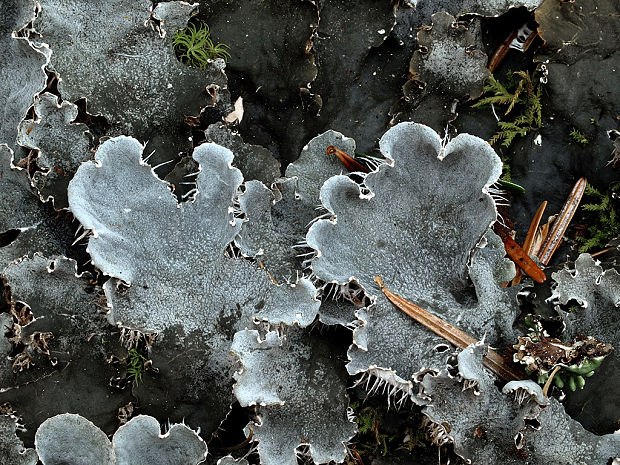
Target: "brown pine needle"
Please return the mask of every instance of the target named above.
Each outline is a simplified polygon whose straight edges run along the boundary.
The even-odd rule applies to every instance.
[[[548,202],[545,199],[541,204],[537,210],[528,230],[528,232],[524,241],[523,248],[526,252],[526,253],[531,254],[535,236],[541,221]]]
[[[374,280],[379,286],[384,295],[396,306],[409,316],[436,334],[442,337],[455,346],[461,349],[465,349],[469,346],[478,342],[475,338],[457,328],[435,315],[387,289],[384,284],[381,276],[376,276]],[[526,379],[524,375],[506,363],[504,359],[494,351],[489,349],[488,353],[483,359],[483,364],[501,378],[506,381],[521,380]]]
[[[591,257],[595,257],[603,254],[618,248],[615,246],[611,246],[594,253],[591,254]]]
[[[275,278],[265,267],[261,261],[258,262],[259,268],[263,269],[274,284],[279,285],[278,281]]]
[[[534,238],[535,238],[541,221],[548,202],[544,200],[539,207],[531,223],[522,247],[525,253],[529,256],[533,254],[532,248],[534,244]],[[521,268],[517,268],[516,274],[511,283],[513,287],[521,282],[522,274]]]
[[[568,198],[562,208],[538,255],[541,264],[546,265],[548,264],[553,254],[559,246],[562,240],[564,234],[579,205],[587,184],[587,178],[580,178],[574,186]]]

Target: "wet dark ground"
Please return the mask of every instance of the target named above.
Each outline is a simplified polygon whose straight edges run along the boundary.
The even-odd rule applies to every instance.
[[[245,114],[237,129],[244,141],[270,150],[281,165],[281,175],[311,138],[331,128],[355,139],[359,153],[378,154],[377,140],[393,122],[412,119],[452,136],[465,131],[488,140],[496,130],[495,118],[489,108],[473,108],[467,96],[450,97],[458,102],[453,112],[429,94],[406,100],[402,88],[411,78],[409,63],[417,47],[416,30],[431,23],[429,7],[409,8],[402,2],[323,0],[317,2],[267,0],[260,2],[220,0],[201,3],[197,18],[209,24],[215,41],[229,44],[232,57],[225,68],[231,100],[242,96]],[[601,45],[583,45],[584,51],[573,55],[547,50],[540,38],[525,54],[511,50],[493,76],[501,81],[513,70],[537,71],[544,62],[549,70],[548,83],[543,85],[543,125],[506,147],[495,148],[510,167],[512,181],[525,187],[525,193],[509,193],[509,215],[521,243],[534,213],[542,200],[548,200],[548,214],[558,213],[576,179],[583,177],[603,193],[620,178],[618,170],[608,165],[612,146],[604,131],[619,128],[620,105],[617,76],[608,74],[611,66],[617,70],[619,54],[607,45],[617,41],[617,26],[602,26]],[[34,383],[0,394],[0,403],[7,402],[22,418],[26,429],[18,434],[28,448],[32,446],[37,425],[57,411],[66,409],[91,413],[91,419],[109,435],[117,428],[116,412],[131,401],[135,414],[143,413],[176,421],[195,415],[196,404],[189,402],[177,411],[177,399],[186,397],[185,386],[170,384],[164,374],[179,362],[162,356],[154,363],[160,372],[146,371],[141,386],[121,381],[99,392],[92,386],[108,386],[111,380],[125,377],[122,363],[114,362],[101,372],[91,365],[94,356],[83,339],[83,354],[45,386]],[[369,397],[351,380],[350,396],[357,414],[372,415],[373,428],[355,438],[352,445],[365,464],[436,463],[437,451],[419,431],[422,419],[418,408],[407,404],[398,411],[388,410],[383,395]],[[229,453],[239,456],[249,452],[248,461],[258,464],[257,457],[244,442],[243,428],[253,416],[253,409],[234,406],[220,427],[207,410],[199,421],[215,432],[209,444],[210,462]],[[569,393],[565,401],[566,410],[589,430],[601,435],[618,429],[607,405],[598,405],[595,399],[603,384],[595,375],[581,392]],[[511,31],[528,20],[539,19],[524,8],[517,8],[493,18],[464,13],[459,20],[477,31],[477,47],[490,56]],[[564,263],[577,257],[574,238],[591,217],[578,211],[564,243],[551,261],[549,270],[560,269]],[[352,334],[346,329],[323,328],[319,322],[314,329],[344,363]],[[89,263],[84,246],[71,246],[72,236],[62,232],[65,254],[77,260],[80,271],[89,269],[98,285],[106,281]],[[93,148],[106,135],[106,121],[88,114],[83,106],[77,121],[86,123],[94,135]],[[220,121],[222,114],[208,108],[190,130],[197,145],[209,125]],[[104,339],[109,342],[106,352],[122,360],[127,351],[117,343],[118,330],[106,328]],[[523,305],[536,310],[536,302],[551,294],[548,283],[534,286],[535,297]],[[53,230],[76,228],[67,214],[56,214]],[[568,134],[576,128],[591,138],[587,147],[574,142]],[[606,267],[617,267],[617,249],[600,257]],[[68,406],[63,379],[70,379],[76,394]],[[10,233],[2,233],[0,247],[12,242]],[[42,362],[41,371],[48,374],[56,370]],[[47,91],[59,93],[52,78]],[[550,34],[563,34],[561,26]],[[157,393],[165,392],[165,400],[157,398]],[[100,418],[92,413],[104,408]],[[1,310],[9,311],[5,301]],[[38,399],[34,410],[32,398]]]

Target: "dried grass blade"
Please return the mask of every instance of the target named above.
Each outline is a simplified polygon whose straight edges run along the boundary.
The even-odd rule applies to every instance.
[[[538,256],[542,265],[547,265],[560,244],[563,236],[567,228],[579,205],[587,184],[587,178],[580,178],[574,186],[568,198],[555,221],[552,228],[545,241]]]
[[[543,201],[537,210],[535,215],[531,223],[527,234],[523,244],[523,249],[528,255],[532,253],[532,248],[534,241],[535,236],[543,216],[545,210],[548,203],[547,201]]]
[[[591,257],[595,257],[603,254],[616,249],[619,248],[616,246],[611,246],[594,253],[591,254]]]
[[[478,342],[475,338],[448,323],[442,319],[393,292],[386,288],[381,277],[376,275],[375,281],[379,286],[384,295],[396,306],[409,316],[460,349],[464,349],[469,346]],[[497,375],[506,381],[519,380],[525,379],[525,375],[508,365],[504,359],[493,350],[489,350],[487,355],[483,359],[483,364]]]

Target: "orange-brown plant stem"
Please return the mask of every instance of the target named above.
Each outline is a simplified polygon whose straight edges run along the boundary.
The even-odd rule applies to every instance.
[[[618,248],[615,246],[611,246],[594,253],[591,254],[591,257],[595,257],[603,254]]]
[[[528,257],[532,254],[532,250],[537,232],[545,210],[548,203],[547,201],[543,201],[539,207],[531,223],[526,236],[522,247],[524,252]],[[522,276],[522,272],[521,268],[518,268],[516,274],[511,283],[512,286],[519,284],[521,281]],[[542,272],[538,266],[537,268]]]
[[[518,268],[522,270],[529,276],[538,282],[542,283],[546,280],[546,276],[544,272],[512,238],[509,233],[509,229],[498,222],[496,222],[493,227],[494,230],[502,240],[504,244],[506,253],[511,260],[516,264]],[[506,287],[511,283],[509,281],[502,284],[502,287]]]
[[[459,348],[464,349],[473,344],[478,342],[475,338],[455,327],[433,314],[389,290],[385,286],[381,277],[377,275],[374,280],[379,286],[381,290],[389,300],[406,314],[449,342]],[[524,374],[518,371],[506,363],[504,359],[493,350],[489,350],[487,355],[483,359],[483,365],[487,367],[505,381],[521,380],[525,379]]]
[[[360,172],[369,173],[370,169],[360,163],[351,156],[345,152],[331,145],[326,148],[326,154],[331,156],[336,155],[344,166],[350,171],[356,171]]]
[[[489,61],[488,68],[491,73],[493,73],[497,67],[503,60],[507,54],[509,50],[510,45],[517,36],[518,30],[514,30],[510,36],[505,40],[501,43]]]
[[[553,254],[557,249],[567,228],[579,205],[587,184],[587,178],[580,178],[576,183],[567,199],[554,223],[552,228],[544,242],[538,255],[540,262],[544,265],[548,264]]]
[[[364,463],[361,457],[354,446],[350,448],[351,454],[354,458],[358,465],[364,465]]]
[[[544,272],[515,241],[509,235],[504,238],[505,249],[508,256],[514,261],[517,266],[538,283],[542,283],[546,280],[546,276]]]

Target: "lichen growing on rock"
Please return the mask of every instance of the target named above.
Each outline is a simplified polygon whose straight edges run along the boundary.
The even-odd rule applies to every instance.
[[[60,414],[43,422],[36,432],[36,448],[43,465],[90,465],[94,464],[107,465],[145,465],[155,463],[166,465],[196,465],[205,459],[207,452],[207,446],[197,433],[183,424],[169,425],[166,433],[162,435],[160,423],[152,417],[142,415],[135,417],[118,429],[114,435],[111,442],[103,432],[85,418],[74,414]]]
[[[418,41],[421,48],[415,52],[410,63],[410,72],[415,80],[421,81],[427,85],[435,92],[440,89],[457,98],[467,97],[471,99],[481,95],[483,89],[484,81],[491,75],[486,66],[488,58],[483,51],[473,48],[477,45],[474,34],[464,26],[456,23],[456,18],[445,12],[440,12],[432,15],[432,27],[424,28],[418,32]]]
[[[150,160],[153,166],[175,159],[179,152],[189,150],[190,130],[182,125],[185,116],[198,116],[203,107],[215,104],[227,105],[229,98],[225,90],[227,86],[223,60],[217,60],[204,70],[188,67],[179,62],[170,43],[170,36],[185,25],[195,7],[185,2],[174,2],[184,11],[185,21],[181,19],[179,11],[167,3],[161,3],[152,11],[152,3],[148,0],[116,0],[108,1],[95,8],[86,0],[44,0],[40,2],[42,13],[34,22],[34,27],[41,35],[40,41],[48,44],[53,51],[51,66],[61,77],[58,87],[63,98],[72,102],[86,97],[89,112],[104,116],[110,125],[108,136],[127,134],[148,142],[148,153],[156,150]],[[205,90],[210,84],[218,88],[216,103]],[[110,26],[102,27],[101,17],[111,20]],[[157,23],[161,25],[159,30],[154,30]]]
[[[54,205],[58,209],[67,207],[67,186],[73,174],[81,163],[91,158],[90,145],[91,134],[85,124],[74,122],[78,114],[78,107],[67,101],[59,102],[58,97],[48,93],[44,93],[35,99],[34,111],[37,119],[26,119],[21,122],[18,129],[18,141],[21,146],[38,151],[36,166],[44,170],[36,173],[33,181],[45,201],[53,197]]]
[[[14,159],[13,152],[6,144],[0,144],[0,239],[0,271],[13,260],[26,256],[33,256],[36,251],[50,256],[68,254],[68,249],[75,240],[73,228],[54,210],[50,204],[42,204],[39,200],[39,195],[31,186],[27,170],[14,166]]]
[[[160,345],[178,339],[191,341],[192,350],[202,354],[187,360],[191,368],[186,373],[196,381],[187,384],[187,388],[206,394],[210,392],[219,403],[218,409],[222,418],[228,409],[232,382],[232,368],[229,349],[234,333],[252,325],[255,318],[275,323],[310,325],[316,316],[320,302],[315,299],[316,290],[309,280],[301,278],[290,285],[275,285],[266,272],[246,261],[227,256],[225,251],[242,227],[233,203],[242,180],[241,171],[231,166],[233,155],[228,149],[211,143],[203,144],[195,150],[194,157],[200,166],[195,197],[191,202],[178,204],[166,183],[159,180],[142,158],[143,146],[135,139],[120,137],[105,142],[97,152],[95,161],[81,166],[69,186],[69,202],[71,210],[87,230],[93,231],[87,247],[94,264],[112,278],[105,283],[104,288],[110,311],[108,317],[110,322],[144,332],[159,331]]]
[[[39,424],[49,417],[66,412],[85,414],[102,429],[111,433],[116,425],[116,410],[131,401],[129,391],[114,389],[111,385],[111,379],[120,377],[119,368],[109,360],[122,357],[125,350],[119,342],[119,331],[105,321],[101,312],[100,288],[90,283],[93,277],[90,273],[77,274],[77,262],[63,257],[48,259],[36,254],[31,258],[24,258],[0,271],[9,289],[15,322],[11,319],[12,362],[0,374],[0,403],[9,402],[20,414],[29,434],[33,434]],[[19,306],[25,304],[32,318],[17,318]],[[88,396],[81,396],[80,391],[88,385]],[[66,395],[72,391],[77,395]]]
[[[26,449],[15,433],[18,426],[17,419],[9,415],[2,415],[0,418],[0,465],[35,465],[37,462],[37,455],[34,449]]]
[[[541,387],[530,380],[509,383],[504,386],[503,393],[496,388],[493,380],[483,368],[481,360],[487,348],[482,344],[467,348],[458,355],[458,376],[451,375],[448,367],[436,375],[429,374],[424,377],[424,393],[433,400],[423,411],[435,425],[432,429],[438,442],[453,443],[455,452],[462,457],[475,463],[519,463],[525,455],[529,464],[542,465],[548,463],[585,464],[604,464],[615,457],[620,445],[620,436],[613,434],[598,436],[587,431],[578,423],[569,417],[557,400],[544,398]]]
[[[508,68],[528,70],[513,96],[499,89],[507,100],[529,87],[542,105],[524,115],[540,127],[501,150],[512,156],[512,173],[527,192],[510,194],[511,211],[501,211],[506,223],[517,219],[517,237],[543,199],[556,211],[576,178],[585,177],[600,190],[616,181],[610,138],[618,128],[613,76],[617,65],[618,5],[612,0],[447,0],[419,1],[333,0],[255,1],[205,0],[193,5],[182,1],[112,0],[96,6],[86,0],[4,0],[0,28],[0,109],[0,327],[0,464],[34,465],[37,460],[49,464],[192,465],[203,464],[210,439],[208,463],[226,465],[352,462],[383,464],[435,462],[436,447],[421,447],[420,415],[440,453],[482,463],[618,463],[617,404],[618,357],[608,344],[618,345],[618,249],[601,250],[602,265],[585,255],[528,294],[551,337],[539,331],[524,337],[521,316],[530,310],[524,286],[502,287],[516,271],[499,236],[489,229],[499,216],[490,192],[501,171],[501,162],[485,141],[465,133],[455,137],[455,126],[488,139],[499,116],[470,110],[489,74],[485,58],[513,31],[537,18],[539,37],[527,54],[510,53],[492,86]],[[558,385],[587,384],[575,392],[542,389],[534,380],[510,382],[502,390],[483,366],[488,343],[496,364],[511,346],[525,366],[555,374]],[[231,45],[225,58],[203,60],[203,70],[184,66],[175,55],[173,40],[201,22],[209,25],[212,42]],[[402,312],[416,303],[480,341],[457,354],[445,340]],[[366,433],[355,438],[357,408],[348,410],[348,395],[360,398],[381,389],[402,411],[357,418]],[[325,149],[332,146],[358,158],[368,153],[379,165],[353,174]],[[389,289],[413,303],[397,307],[383,295]],[[386,428],[414,428],[384,440],[376,421]],[[569,138],[571,130],[589,139],[587,154]],[[556,257],[570,255],[578,224]],[[386,285],[378,290],[373,279],[379,274]],[[374,436],[378,447],[363,447]]]
[[[366,176],[364,183],[369,192],[362,193],[359,186],[344,176],[334,176],[324,184],[321,193],[322,204],[333,214],[331,218],[318,220],[308,231],[307,242],[318,252],[312,263],[312,269],[322,280],[343,284],[355,279],[376,301],[372,307],[357,312],[364,324],[355,331],[348,369],[351,374],[380,369],[392,385],[395,379],[386,372],[396,373],[405,384],[416,371],[442,363],[445,355],[432,349],[444,341],[409,318],[385,299],[376,288],[373,277],[380,275],[393,292],[441,316],[453,324],[479,338],[485,335],[494,344],[505,344],[513,338],[512,323],[517,312],[516,289],[501,289],[500,284],[514,274],[514,266],[505,260],[503,243],[493,233],[483,237],[496,216],[495,203],[485,189],[499,177],[502,163],[486,141],[469,135],[460,135],[444,146],[439,137],[430,127],[403,122],[388,131],[379,144],[389,162]],[[479,301],[472,300],[465,281],[469,275],[473,281]]]
[[[356,425],[347,417],[348,397],[346,393],[346,373],[330,352],[327,342],[295,328],[284,328],[285,336],[280,336],[275,332],[269,332],[262,336],[255,330],[238,332],[235,336],[231,349],[241,361],[241,368],[236,374],[235,395],[242,406],[256,405],[257,421],[247,426],[254,431],[253,438],[259,441],[258,451],[264,465],[279,464],[296,465],[300,447],[309,447],[308,454],[315,463],[343,462],[346,455],[345,445],[356,433]]]
[[[608,406],[620,404],[620,394],[617,390],[609,388],[609,383],[617,379],[620,373],[620,357],[618,353],[620,346],[620,276],[615,269],[604,270],[589,254],[581,254],[574,263],[574,270],[564,269],[552,274],[552,278],[557,284],[555,291],[561,306],[577,301],[578,307],[570,312],[555,308],[566,326],[563,336],[568,339],[576,338],[580,334],[590,336],[611,345],[615,348],[603,362],[594,375],[586,384],[584,389],[567,397],[567,409],[587,426],[599,433],[611,432],[617,429],[618,410]],[[583,402],[588,402],[589,408],[582,409]]]
[[[43,90],[46,84],[46,75],[44,69],[49,64],[50,51],[47,45],[34,46],[26,37],[17,37],[15,33],[25,27],[35,16],[35,0],[5,0],[2,5],[3,11],[0,20],[0,54],[3,58],[3,62],[0,68],[0,106],[2,113],[0,120],[0,144],[6,144],[14,151],[19,149],[17,142],[17,128],[21,120],[25,118],[28,110],[32,104],[35,94]]]

